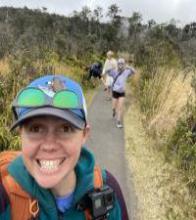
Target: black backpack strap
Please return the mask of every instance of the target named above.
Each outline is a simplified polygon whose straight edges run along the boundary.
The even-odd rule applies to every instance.
[[[108,171],[106,169],[106,184],[111,187],[114,191],[117,198],[118,199],[121,210],[121,219],[125,220],[129,220],[128,213],[126,205],[122,191],[118,182],[114,176]]]
[[[112,84],[112,88],[113,88],[115,83],[119,77],[121,75],[123,75],[121,74],[125,71],[124,70],[118,73],[118,74],[114,79]]]
[[[114,194],[113,189],[106,185],[103,179],[102,173],[102,169],[98,166],[95,166],[94,169],[94,189],[93,189],[87,193],[85,195],[77,205],[77,209],[81,211],[84,211],[86,219],[87,220],[107,220],[109,213],[109,211],[113,208],[114,202]]]

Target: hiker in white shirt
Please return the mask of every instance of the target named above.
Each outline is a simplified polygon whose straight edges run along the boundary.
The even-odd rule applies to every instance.
[[[112,51],[108,51],[107,54],[107,58],[104,64],[103,70],[102,72],[103,80],[105,87],[106,92],[107,90],[107,100],[111,100],[111,89],[113,81],[113,77],[112,77],[107,74],[106,74],[108,70],[112,69],[117,70],[117,62],[115,58],[114,57],[113,58],[114,54]]]

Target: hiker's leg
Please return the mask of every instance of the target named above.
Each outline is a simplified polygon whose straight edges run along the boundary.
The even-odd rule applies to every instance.
[[[106,74],[106,79],[105,83],[106,89],[106,100],[111,100],[111,77],[107,75]]]
[[[117,109],[117,121],[120,121],[121,122],[123,118],[123,110],[125,97],[120,97],[118,98]]]
[[[102,82],[102,78],[100,74],[97,78],[97,83],[99,86]]]
[[[111,77],[109,77],[109,95],[110,99],[112,96],[112,92],[113,82],[113,78]]]
[[[101,79],[104,86],[104,91],[108,92],[107,91],[107,85],[106,78],[106,74],[102,75],[102,78]]]
[[[112,114],[114,118],[116,116],[117,108],[118,99],[113,97],[112,100],[112,109],[113,113]]]
[[[111,94],[111,86],[108,86],[107,89],[107,100],[111,100],[112,95]]]

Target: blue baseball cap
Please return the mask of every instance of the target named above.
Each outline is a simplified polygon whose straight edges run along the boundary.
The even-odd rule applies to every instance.
[[[12,126],[11,125],[11,130],[15,129],[19,125],[23,123],[28,119],[39,116],[44,116],[48,115],[57,117],[65,120],[72,124],[77,128],[82,129],[86,126],[87,122],[87,110],[86,103],[81,86],[78,83],[63,75],[47,75],[36,79],[33,81],[22,90],[18,94],[14,100],[12,104],[12,109],[14,114],[15,120]],[[20,106],[20,103],[18,103],[18,98],[23,90],[33,89],[31,88],[40,90],[44,93],[45,99],[49,103],[38,106],[33,107],[25,106]],[[73,107],[60,108],[56,107],[52,104],[47,104],[52,102],[52,100],[59,91],[69,91],[73,93],[77,99],[78,103],[79,103],[77,108]],[[28,96],[23,96],[23,99],[28,99]],[[36,92],[33,97],[36,99]],[[68,100],[64,100],[67,102]]]

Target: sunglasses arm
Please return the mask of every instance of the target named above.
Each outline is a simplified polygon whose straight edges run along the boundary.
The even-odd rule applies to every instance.
[[[18,117],[15,107],[12,107],[12,111],[14,115],[15,120],[19,119],[18,118]]]

